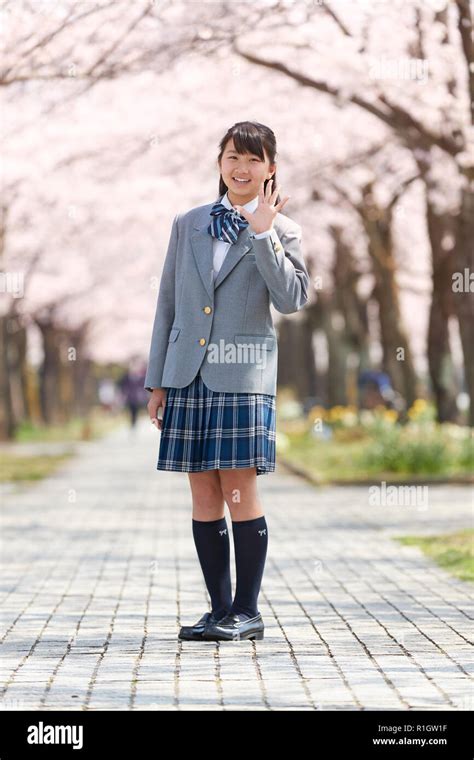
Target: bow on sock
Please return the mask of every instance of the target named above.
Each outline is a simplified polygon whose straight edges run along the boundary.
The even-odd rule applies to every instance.
[[[222,204],[218,202],[212,208],[210,213],[212,218],[209,226],[208,231],[213,237],[228,243],[232,244],[236,242],[239,232],[248,226],[248,221],[241,216],[237,211],[228,209]]]

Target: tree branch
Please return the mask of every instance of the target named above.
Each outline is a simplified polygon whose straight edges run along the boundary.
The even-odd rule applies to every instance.
[[[344,96],[348,101],[370,113],[393,129],[397,131],[404,143],[411,148],[421,145],[426,148],[436,145],[453,158],[465,148],[461,140],[433,133],[413,116],[401,107],[391,103],[385,95],[380,95],[378,103],[371,102],[356,94]],[[302,85],[312,88],[329,95],[336,99],[340,99],[344,95],[337,87],[329,86],[326,82],[314,79],[306,75],[291,69],[284,63],[261,58],[254,54],[243,51],[235,44],[234,49],[237,54],[250,62],[282,73]]]

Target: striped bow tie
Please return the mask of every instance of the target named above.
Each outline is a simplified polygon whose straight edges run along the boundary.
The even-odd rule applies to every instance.
[[[208,230],[209,234],[215,238],[231,244],[236,242],[239,232],[248,226],[248,221],[241,216],[237,211],[228,209],[222,204],[218,202],[212,208],[210,213],[212,218]]]

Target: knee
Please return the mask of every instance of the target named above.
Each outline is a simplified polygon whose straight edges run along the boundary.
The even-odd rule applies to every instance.
[[[222,494],[230,510],[237,510],[242,505],[246,505],[250,501],[254,502],[257,498],[256,477],[256,468],[244,472],[231,470],[227,471],[223,470],[219,471],[220,483]]]
[[[212,515],[216,512],[222,511],[224,498],[222,492],[218,479],[215,480],[207,479],[198,481],[194,480],[192,483],[192,491],[193,503],[195,507],[199,508],[200,513]]]
[[[221,485],[221,490],[222,496],[228,506],[230,510],[236,509],[242,502],[242,490],[238,486],[226,485]]]

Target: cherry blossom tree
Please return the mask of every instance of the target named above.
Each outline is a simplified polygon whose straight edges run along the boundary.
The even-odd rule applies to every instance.
[[[5,275],[0,334],[5,349],[0,381],[6,403],[0,423],[2,435],[11,435],[15,422],[34,414],[28,362],[38,367],[42,416],[51,421],[86,408],[92,393],[85,382],[93,363],[123,362],[138,352],[146,356],[161,267],[173,215],[217,198],[217,143],[230,124],[248,118],[272,125],[279,142],[279,178],[291,198],[286,212],[302,225],[306,258],[314,285],[308,308],[280,324],[282,357],[296,350],[298,371],[280,379],[295,384],[301,397],[311,396],[322,372],[313,354],[315,332],[322,331],[329,349],[329,390],[343,394],[351,354],[357,354],[359,368],[376,361],[376,347],[396,386],[411,400],[427,360],[440,419],[454,419],[456,347],[451,327],[455,315],[460,327],[467,387],[472,395],[472,292],[453,290],[451,276],[471,267],[472,209],[472,73],[469,4],[434,2],[317,2],[264,0],[256,3],[125,2],[1,2],[3,48],[0,81],[5,118],[2,125],[4,210],[2,229],[2,269]],[[403,347],[404,359],[396,363],[394,351]],[[326,394],[330,404],[345,398]]]

